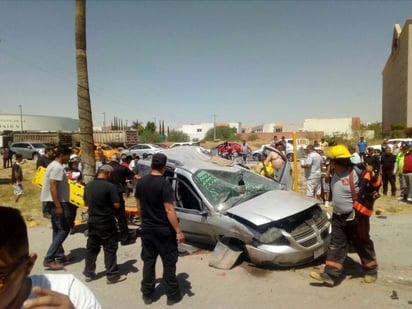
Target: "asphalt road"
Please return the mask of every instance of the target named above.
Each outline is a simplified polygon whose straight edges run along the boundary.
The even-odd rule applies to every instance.
[[[183,301],[173,307],[180,308],[335,308],[412,308],[412,251],[411,247],[412,231],[412,214],[393,214],[379,217],[373,216],[371,222],[371,236],[375,243],[380,268],[378,281],[373,284],[363,284],[357,255],[351,254],[348,260],[346,279],[339,285],[333,288],[324,287],[309,277],[309,272],[314,268],[322,268],[322,262],[294,269],[264,269],[255,267],[246,261],[242,262],[230,270],[219,270],[208,266],[210,251],[202,250],[180,257],[177,267],[178,278],[184,295]],[[136,244],[119,247],[118,260],[121,271],[129,276],[127,280],[110,286],[105,283],[103,253],[100,254],[97,263],[98,279],[87,284],[95,294],[104,308],[135,308],[144,306],[139,289],[140,285],[142,264],[140,257],[140,240]],[[66,272],[74,274],[84,282],[83,271],[86,239],[82,233],[77,233],[68,237],[65,243],[65,250],[76,258],[73,263],[66,266]],[[37,226],[29,229],[31,251],[38,253],[39,257],[32,273],[43,273],[42,261],[51,239],[51,227]],[[163,287],[161,283],[155,291],[156,299],[150,307],[157,308],[167,307]],[[161,267],[159,262],[157,274],[160,283]],[[395,290],[399,299],[391,298]]]

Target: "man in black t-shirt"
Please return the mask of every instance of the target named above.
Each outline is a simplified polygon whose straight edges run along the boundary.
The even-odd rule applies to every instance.
[[[157,153],[152,156],[151,170],[150,174],[143,177],[136,186],[135,194],[138,210],[139,208],[142,223],[141,228],[141,236],[142,246],[141,257],[143,261],[143,278],[141,282],[141,290],[145,304],[149,304],[153,301],[151,295],[154,291],[156,279],[155,268],[157,258],[160,254],[163,265],[163,279],[166,285],[167,304],[171,305],[180,301],[182,296],[176,276],[176,265],[178,257],[177,244],[184,242],[184,237],[178,221],[174,207],[174,193],[172,188],[170,182],[163,177],[166,167],[167,157],[161,153]]]
[[[115,212],[120,231],[121,243],[122,245],[126,245],[131,244],[136,242],[136,235],[132,235],[129,231],[128,224],[126,217],[125,208],[125,202],[124,197],[126,193],[126,179],[135,179],[135,174],[131,170],[124,166],[119,163],[120,159],[118,155],[113,155],[108,165],[112,167],[113,169],[112,177],[111,182],[116,186],[119,197],[120,202],[120,206]]]
[[[103,165],[99,170],[96,178],[88,183],[85,188],[84,198],[85,202],[88,207],[88,235],[84,274],[86,282],[94,280],[96,276],[96,259],[102,245],[103,246],[105,266],[106,270],[107,283],[110,284],[126,280],[126,276],[120,274],[117,262],[118,239],[115,212],[120,206],[120,202],[118,193],[114,184],[108,182],[114,169],[108,165]]]
[[[36,169],[38,169],[40,165],[41,166],[45,168],[54,160],[54,148],[51,146],[46,146],[45,150],[45,154],[39,157],[36,163]]]

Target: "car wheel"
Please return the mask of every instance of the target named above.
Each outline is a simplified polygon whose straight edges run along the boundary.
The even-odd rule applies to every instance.
[[[32,159],[37,161],[39,158],[39,154],[38,153],[34,153],[32,157]]]
[[[252,155],[252,159],[256,161],[259,161],[260,154],[256,153]]]
[[[287,160],[291,162],[292,161],[293,161],[294,154],[292,153],[288,153],[286,157],[287,157]]]

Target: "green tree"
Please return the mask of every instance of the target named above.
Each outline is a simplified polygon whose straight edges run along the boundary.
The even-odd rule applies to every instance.
[[[140,143],[158,143],[162,142],[163,139],[162,138],[157,132],[151,131],[146,129],[141,135],[140,133],[138,138]]]
[[[145,128],[145,132],[146,130],[148,131],[155,132],[156,130],[156,124],[154,122],[148,121]]]
[[[167,138],[168,141],[173,142],[189,142],[190,140],[190,139],[189,135],[185,133],[180,131],[172,130],[169,134]]]
[[[227,126],[218,126],[215,128],[216,130],[216,137],[217,139],[226,140],[233,140],[237,139],[237,132],[236,128],[231,128]],[[207,131],[204,140],[208,141],[212,141],[214,140],[214,128],[212,128]]]
[[[405,129],[405,125],[403,124],[397,123],[393,123],[395,124],[391,124],[390,138],[391,137],[395,138],[398,137],[404,137],[406,134]]]
[[[133,121],[130,127],[130,128],[134,129],[140,134],[144,132],[144,128],[142,124],[137,120],[135,121]]]

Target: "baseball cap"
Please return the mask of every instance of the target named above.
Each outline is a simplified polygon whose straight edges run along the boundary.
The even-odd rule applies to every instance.
[[[114,171],[113,167],[107,164],[106,164],[102,166],[101,166],[99,170],[100,171],[112,172]]]
[[[159,165],[159,166],[163,166],[165,165],[167,161],[167,156],[162,153],[157,153],[153,155],[152,160],[152,164]]]

